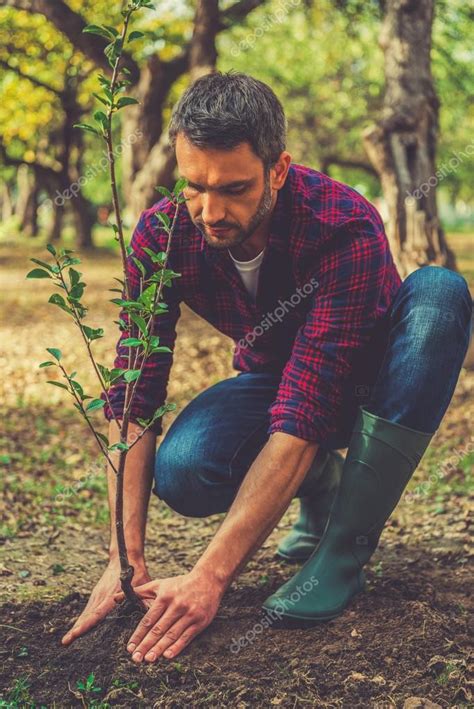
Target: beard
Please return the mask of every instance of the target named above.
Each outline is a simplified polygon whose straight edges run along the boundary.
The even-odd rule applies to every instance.
[[[223,235],[218,237],[214,237],[208,234],[205,227],[201,222],[193,221],[195,225],[201,233],[209,246],[220,250],[234,247],[243,243],[251,237],[271,210],[272,204],[272,198],[269,175],[269,170],[265,175],[264,190],[256,210],[249,223],[245,228],[239,224],[221,223],[214,228],[225,228],[229,227],[232,231]]]

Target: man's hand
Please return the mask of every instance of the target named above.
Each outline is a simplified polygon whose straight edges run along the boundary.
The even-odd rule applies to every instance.
[[[149,608],[129,640],[127,648],[135,662],[148,661],[153,662],[162,655],[168,659],[176,656],[201,632],[213,621],[226,587],[214,577],[194,570],[187,574],[171,578],[155,580],[134,589]],[[117,603],[125,598],[122,591],[114,595]]]
[[[110,561],[105,571],[93,590],[85,608],[73,626],[62,639],[62,645],[69,645],[73,640],[82,635],[101,621],[116,607],[114,600],[114,594],[120,590],[120,564],[117,558],[116,560]],[[132,582],[133,587],[149,582],[151,579],[147,571],[144,560],[131,562],[135,570]]]

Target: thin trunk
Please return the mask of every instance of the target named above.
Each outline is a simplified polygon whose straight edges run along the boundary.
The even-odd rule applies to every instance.
[[[435,0],[385,0],[385,15],[379,42],[383,49],[386,85],[382,115],[377,125],[368,128],[364,133],[364,143],[369,158],[380,178],[389,214],[387,234],[394,257],[401,275],[405,276],[422,265],[433,264],[455,268],[454,255],[448,246],[438,215],[436,197],[436,187],[440,177],[436,170],[436,152],[438,129],[439,100],[436,95],[431,70],[431,37]]]
[[[75,233],[75,244],[79,250],[91,249],[94,246],[92,238],[92,230],[96,220],[95,210],[89,201],[85,199],[80,192],[70,201],[70,205],[74,220],[76,232]]]

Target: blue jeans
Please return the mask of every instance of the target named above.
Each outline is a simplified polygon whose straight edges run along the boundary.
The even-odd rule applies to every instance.
[[[423,432],[435,433],[451,400],[468,347],[472,330],[472,300],[465,279],[457,273],[441,267],[426,266],[410,274],[404,281],[366,351],[356,358],[352,375],[345,388],[345,400],[338,430],[319,448],[338,449],[348,446],[358,407],[362,405],[378,416]],[[277,394],[280,375],[264,373],[242,373],[219,382],[199,394],[183,409],[170,426],[157,451],[153,492],[173,509],[186,516],[203,517],[228,510],[246,473],[268,439],[269,416],[267,411]]]

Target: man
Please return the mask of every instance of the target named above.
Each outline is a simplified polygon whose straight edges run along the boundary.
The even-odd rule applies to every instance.
[[[245,74],[220,72],[200,78],[187,90],[173,112],[169,130],[180,173],[188,181],[171,246],[169,264],[180,275],[166,291],[167,313],[157,318],[156,330],[161,344],[173,349],[182,301],[236,342],[233,364],[240,373],[203,391],[177,415],[155,455],[156,437],[162,432],[160,420],[131,451],[125,470],[125,536],[135,573],[134,586],[150,607],[126,646],[136,662],[174,657],[213,620],[225,590],[276,525],[295,495],[301,498],[300,520],[278,551],[285,559],[306,561],[298,573],[264,603],[268,613],[278,609],[279,620],[308,626],[339,614],[363,587],[363,566],[373,553],[384,525],[437,428],[450,402],[469,341],[472,301],[464,279],[452,271],[434,267],[420,268],[401,283],[392,259],[380,217],[372,205],[352,189],[312,169],[292,163],[285,146],[285,117],[281,104],[268,86]],[[193,570],[175,578],[150,580],[145,563],[145,531],[148,500],[154,475],[154,493],[183,515],[204,516],[227,511],[225,519]],[[112,531],[109,564],[78,621],[62,641],[66,644],[101,620],[121,598],[114,528],[115,476],[108,471]],[[140,379],[131,419],[148,418],[165,400],[172,353],[151,356]],[[145,249],[164,251],[167,239],[154,213],[160,209],[172,216],[175,208],[165,199],[143,213],[132,239],[133,252],[150,275],[154,267]],[[120,415],[125,390],[120,384],[111,392],[113,409]],[[133,295],[138,294],[139,272],[131,257],[128,262]],[[116,366],[124,365],[125,348],[118,341]],[[345,464],[335,450],[349,446]],[[110,422],[110,439],[118,440],[117,426]]]

